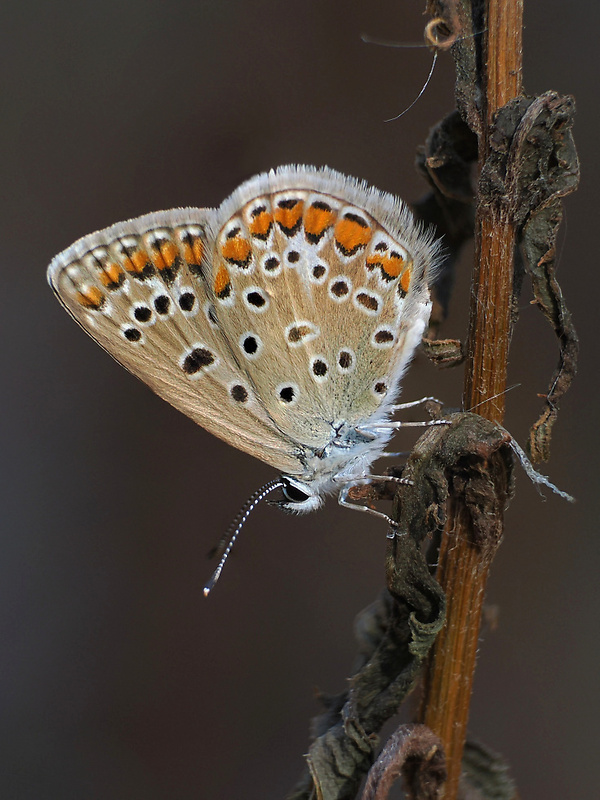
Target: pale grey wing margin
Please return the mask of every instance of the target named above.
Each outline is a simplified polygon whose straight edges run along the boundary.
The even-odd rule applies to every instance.
[[[301,474],[303,470],[299,452],[290,439],[279,431],[264,409],[245,376],[237,367],[233,354],[237,343],[226,343],[219,327],[213,303],[210,281],[211,230],[214,212],[210,209],[175,209],[155,213],[121,223],[83,238],[54,258],[48,269],[48,279],[60,302],[83,329],[116,360],[168,402],[217,437],[288,474]]]

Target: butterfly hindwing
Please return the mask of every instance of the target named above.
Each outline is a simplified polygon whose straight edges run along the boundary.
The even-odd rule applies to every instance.
[[[257,178],[242,186],[218,211],[214,253],[211,260],[216,313],[227,338],[238,348],[240,361],[270,417],[293,440],[313,449],[324,445],[338,419],[355,425],[387,409],[397,392],[399,378],[422,335],[430,309],[426,272],[431,263],[431,248],[424,247],[424,237],[400,201],[329,170],[287,168]]]

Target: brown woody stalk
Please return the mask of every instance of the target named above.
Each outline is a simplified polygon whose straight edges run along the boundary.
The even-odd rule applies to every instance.
[[[475,664],[484,592],[493,553],[480,547],[473,539],[469,516],[460,497],[452,501],[439,558],[437,578],[447,596],[447,624],[436,640],[425,677],[421,719],[441,740],[447,757],[448,777],[444,796],[446,800],[457,798]],[[501,425],[504,415],[504,401],[510,333],[515,241],[515,225],[509,214],[509,203],[485,205],[479,202],[476,218],[476,247],[464,392],[464,409],[476,408],[478,414]],[[513,98],[521,94],[523,0],[486,0],[485,41],[482,83],[485,107],[479,145],[479,165],[480,171],[489,152],[489,135],[495,112]]]

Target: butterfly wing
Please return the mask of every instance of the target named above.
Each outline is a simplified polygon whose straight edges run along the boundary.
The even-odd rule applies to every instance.
[[[48,271],[49,282],[63,305],[86,332],[120,363],[147,384],[160,396],[216,436],[290,474],[299,474],[302,469],[293,443],[277,427],[255,395],[236,362],[236,357],[219,327],[215,312],[215,301],[206,275],[211,269],[205,255],[213,249],[212,234],[214,211],[208,209],[178,209],[149,215],[117,225],[81,239],[53,260]]]
[[[267,414],[291,439],[315,451],[329,442],[337,422],[353,425],[385,415],[397,393],[400,377],[422,336],[431,309],[428,287],[439,252],[429,233],[423,233],[401,201],[333,171],[302,167],[288,167],[254,178],[240,188],[218,209],[215,219],[215,249],[211,259],[216,315],[228,339],[237,345],[241,363]]]
[[[55,258],[49,268],[49,280],[61,302],[81,326],[119,362],[177,408],[218,437],[292,475],[303,475],[308,455],[319,455],[340,423],[350,427],[385,416],[397,393],[400,377],[422,335],[430,310],[428,286],[440,250],[429,234],[424,234],[400,200],[326,168],[285,167],[253,178],[233,193],[218,209],[178,209],[144,216],[85,237]]]

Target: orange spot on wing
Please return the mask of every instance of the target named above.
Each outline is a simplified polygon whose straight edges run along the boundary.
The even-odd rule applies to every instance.
[[[167,267],[171,267],[179,254],[178,249],[174,242],[167,240],[168,241],[161,242],[160,251],[165,264]]]
[[[404,259],[398,254],[392,253],[390,257],[382,258],[381,265],[382,271],[391,278],[397,278],[400,274],[404,266]]]
[[[405,267],[405,259],[397,253],[393,253],[389,256],[376,253],[367,257],[366,262],[366,266],[369,271],[379,268],[383,277],[390,281],[399,277]]]
[[[304,226],[306,234],[310,236],[319,237],[332,225],[335,219],[335,213],[330,209],[323,209],[313,205],[308,208],[304,218]]]
[[[158,270],[162,270],[166,268],[166,264],[163,258],[161,251],[153,248],[151,251],[151,260],[153,264]]]
[[[411,278],[411,271],[408,267],[404,272],[401,277],[400,282],[401,287],[404,292],[408,292],[410,284]]]
[[[203,253],[203,245],[200,238],[191,234],[188,234],[182,239],[183,251],[185,261],[189,264],[194,264],[199,266],[201,264]]]
[[[292,207],[286,207],[278,206],[275,212],[275,221],[285,230],[293,230],[298,224],[302,216],[304,204],[300,201],[296,201]]]
[[[351,219],[344,218],[337,223],[335,227],[335,236],[336,242],[342,251],[346,254],[353,254],[367,245],[370,240],[373,232],[369,226],[364,226],[357,222]]]
[[[228,271],[222,264],[219,268],[215,277],[214,288],[215,293],[217,297],[221,297],[227,290],[230,286],[230,277]]]
[[[221,249],[222,255],[229,261],[246,264],[249,259],[251,252],[251,245],[247,240],[239,236],[235,236],[234,238],[228,239],[222,244]]]
[[[160,271],[171,268],[179,254],[177,247],[172,241],[164,239],[158,239],[151,244],[149,249],[151,260],[154,266]]]
[[[252,235],[259,237],[267,237],[274,219],[269,212],[265,210],[253,217],[249,225],[249,230]]]
[[[90,287],[77,293],[76,298],[79,303],[87,309],[98,310],[102,305],[104,301],[104,296],[98,287]]]
[[[105,265],[99,275],[101,283],[106,287],[115,287],[119,285],[123,277],[122,271],[116,263],[112,262]]]
[[[128,258],[130,264],[131,262],[133,269],[130,271],[142,273],[144,269],[148,263],[148,258],[146,253],[141,250],[137,250]]]

